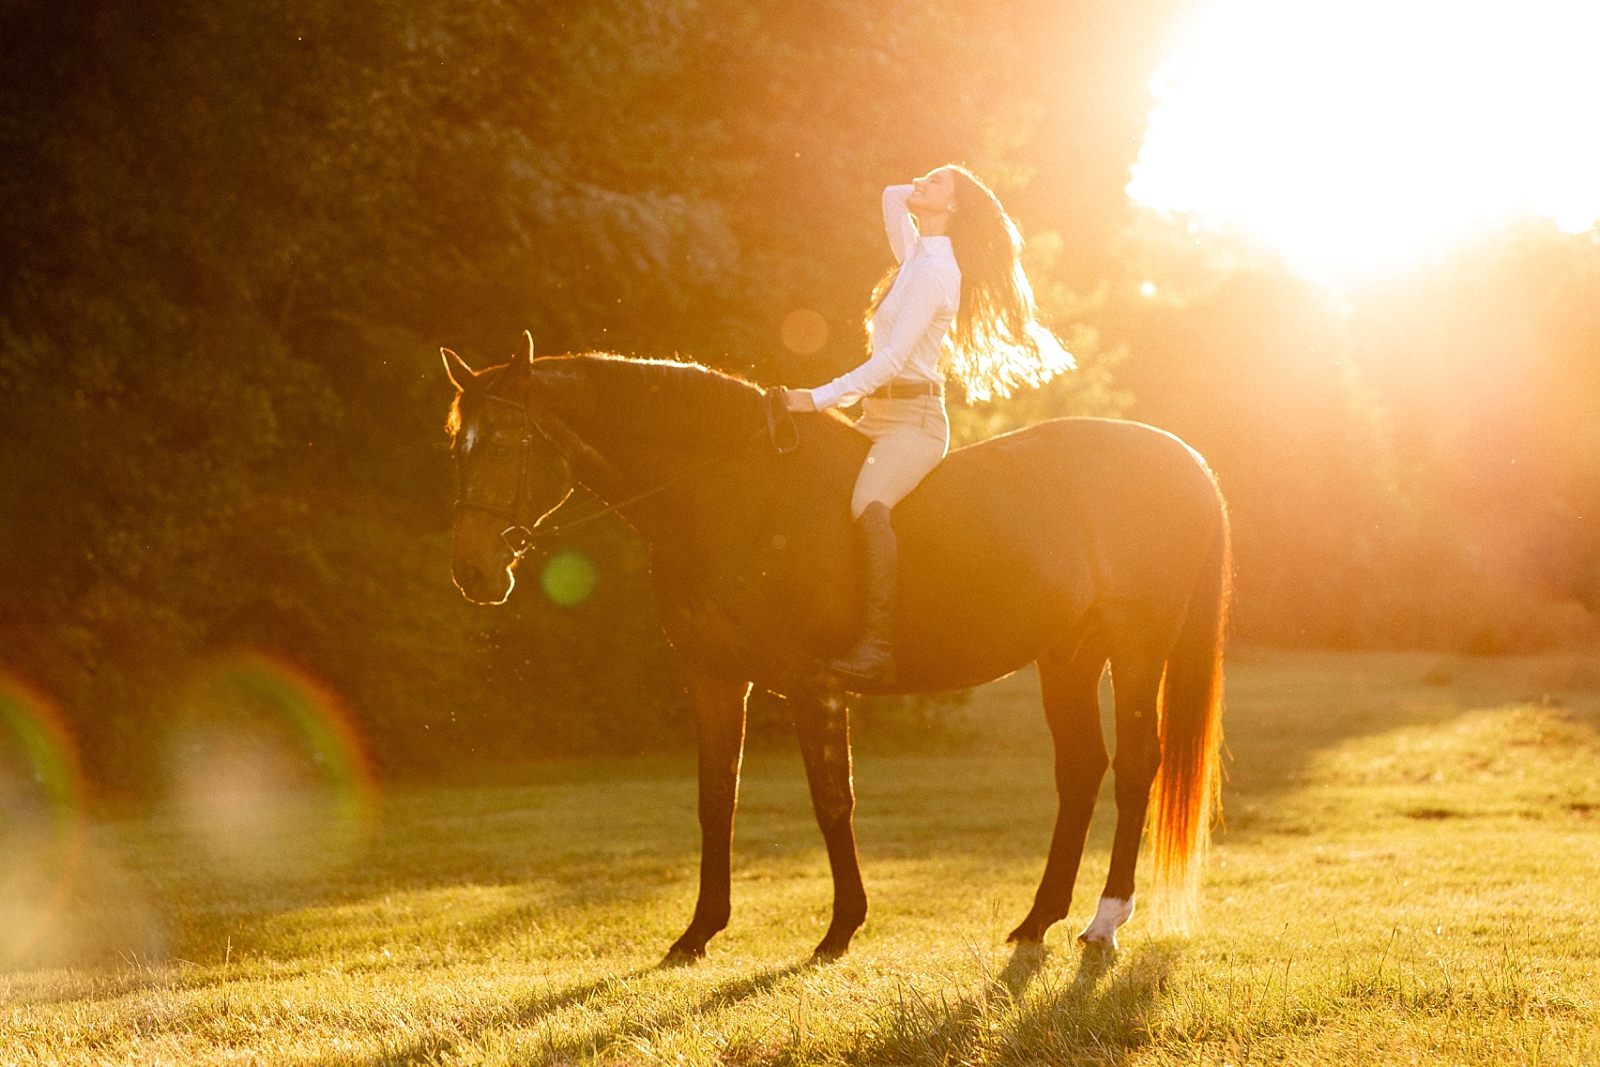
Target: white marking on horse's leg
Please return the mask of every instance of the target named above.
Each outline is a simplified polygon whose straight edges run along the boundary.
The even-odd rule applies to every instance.
[[[1117,948],[1116,931],[1133,915],[1134,907],[1132,898],[1124,899],[1101,896],[1096,915],[1078,937],[1080,943],[1086,945],[1100,945],[1113,949]]]

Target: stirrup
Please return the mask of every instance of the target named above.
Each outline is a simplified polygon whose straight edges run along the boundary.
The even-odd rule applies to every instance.
[[[891,649],[885,648],[873,649],[874,642],[863,641],[844,656],[828,662],[827,667],[835,675],[852,680],[871,682],[892,683],[895,677],[895,660]]]

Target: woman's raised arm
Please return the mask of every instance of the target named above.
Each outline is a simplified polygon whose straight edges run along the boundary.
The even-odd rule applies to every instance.
[[[906,204],[914,189],[912,184],[888,186],[882,194],[882,206],[886,231],[889,243],[897,262],[903,263],[919,238],[919,233]]]

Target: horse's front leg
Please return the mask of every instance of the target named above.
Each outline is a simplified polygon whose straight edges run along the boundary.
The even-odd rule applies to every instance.
[[[669,949],[667,960],[685,961],[704,957],[707,942],[728,925],[731,908],[731,845],[745,727],[745,701],[751,685],[746,681],[733,679],[687,664],[685,670],[688,691],[695,710],[698,747],[698,810],[702,841],[699,894],[693,918],[687,930]]]
[[[854,800],[847,709],[843,692],[831,680],[815,689],[789,694],[789,701],[798,736],[816,816],[827,848],[834,885],[834,897],[830,927],[814,953],[821,958],[844,954],[855,931],[866,921],[867,901],[860,873],[853,829]]]

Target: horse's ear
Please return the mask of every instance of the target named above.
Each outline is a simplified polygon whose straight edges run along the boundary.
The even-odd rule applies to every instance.
[[[441,348],[441,353],[448,376],[459,392],[464,392],[476,376],[476,372],[471,369],[454,351],[447,348]]]
[[[527,349],[512,360],[515,369],[522,370],[530,367],[534,356],[534,344],[531,331],[525,330],[524,334],[527,341]]]

